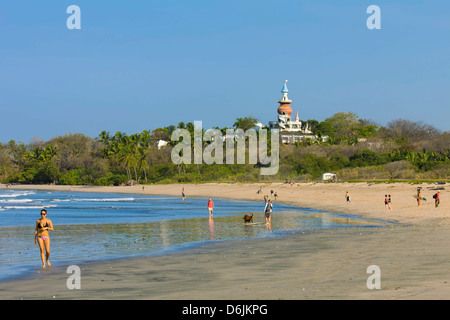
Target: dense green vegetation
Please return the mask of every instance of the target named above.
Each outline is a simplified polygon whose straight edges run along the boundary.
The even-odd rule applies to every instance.
[[[286,179],[299,181],[319,179],[324,172],[335,172],[340,180],[425,180],[450,179],[450,132],[442,132],[427,124],[400,119],[389,122],[386,126],[379,126],[370,121],[360,119],[356,114],[342,112],[322,121],[308,120],[309,127],[320,139],[316,142],[307,141],[293,145],[280,145],[280,168],[275,176],[260,176],[259,165],[243,164],[185,164],[175,165],[171,160],[171,151],[176,142],[170,142],[171,133],[178,128],[187,129],[193,137],[195,126],[191,123],[184,123],[128,135],[119,131],[113,135],[104,131],[94,138],[79,133],[56,137],[48,141],[37,141],[27,145],[13,141],[0,145],[0,181],[4,183],[90,185],[116,185],[134,183],[163,183],[217,181],[229,182],[254,181],[282,181]],[[232,128],[251,129],[257,122],[253,117],[237,118]],[[168,145],[159,148],[157,144],[159,140],[169,141]],[[226,128],[215,128],[225,133]],[[329,138],[325,141],[321,141],[324,136]],[[205,147],[210,142],[204,142]]]

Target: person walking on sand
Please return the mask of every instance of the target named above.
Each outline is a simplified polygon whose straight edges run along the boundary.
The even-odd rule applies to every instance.
[[[388,210],[390,211],[392,209],[391,206],[392,200],[391,199],[391,195],[388,195]]]
[[[439,207],[440,201],[440,191],[438,191],[435,195],[435,208]]]
[[[42,263],[42,268],[46,268],[46,262],[48,266],[52,266],[49,261],[50,253],[50,242],[49,231],[53,231],[53,225],[50,219],[46,218],[47,214],[47,210],[42,208],[41,213],[41,219],[36,220],[35,234],[34,239],[34,243],[38,242],[39,246]]]
[[[388,211],[388,207],[389,205],[388,201],[388,197],[386,194],[385,197],[384,202],[386,211]]]
[[[213,213],[214,205],[214,203],[210,197],[209,200],[207,204],[208,210],[210,215],[214,214]]]
[[[348,205],[350,202],[350,195],[348,191],[347,190],[345,197]]]
[[[421,203],[421,189],[419,188],[417,188],[417,206],[419,207]]]

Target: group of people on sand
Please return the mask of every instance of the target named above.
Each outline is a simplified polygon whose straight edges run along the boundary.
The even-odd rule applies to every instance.
[[[390,194],[389,195],[385,194],[384,204],[385,204],[386,211],[388,211],[392,210],[392,198]],[[422,187],[418,187],[417,190],[417,194],[415,197],[417,200],[417,204],[418,208],[421,204],[421,201],[424,200],[426,201],[426,198],[422,196],[421,191]],[[440,191],[439,191],[433,195],[433,199],[435,200],[435,208],[438,208],[440,203]],[[347,202],[349,205],[351,201],[350,197],[350,193],[347,191],[345,195],[345,198]]]
[[[421,204],[421,201],[424,200],[426,201],[426,198],[422,196],[421,191],[422,188],[420,187],[417,188],[417,193],[416,197],[417,201],[417,204],[418,208]],[[438,192],[433,195],[433,199],[435,200],[435,208],[438,208],[440,203],[440,192],[438,189]]]
[[[275,199],[275,201],[278,197],[278,195],[276,191],[274,193],[274,190],[271,190],[270,193],[271,193],[271,197]],[[256,193],[259,194],[263,192],[262,189],[262,187],[260,187]],[[264,198],[265,202],[267,200],[269,196],[267,195],[265,195]]]
[[[391,195],[389,194],[390,195],[385,195],[385,200],[384,200],[386,211],[390,211],[392,209],[391,206],[392,198],[391,200]]]

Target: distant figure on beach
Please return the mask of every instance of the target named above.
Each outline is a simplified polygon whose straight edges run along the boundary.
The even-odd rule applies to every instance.
[[[263,193],[262,192],[262,188],[261,186],[257,192],[257,194]]]
[[[278,196],[276,191],[274,194],[275,201],[276,200]]]
[[[214,214],[213,213],[214,205],[214,203],[210,197],[209,200],[207,204],[208,210],[210,215]]]
[[[440,202],[440,191],[439,191],[433,196],[435,200],[435,208],[437,208],[439,206]]]
[[[384,204],[385,202],[385,207],[386,211],[388,211],[389,201],[388,203],[389,199],[388,201],[388,197],[389,196],[385,195]]]
[[[184,187],[182,189],[182,200],[184,201],[185,198]]]
[[[42,263],[42,268],[46,268],[46,262],[49,267],[51,265],[49,261],[50,251],[50,243],[49,230],[53,232],[53,225],[50,219],[46,218],[47,214],[47,210],[42,208],[41,213],[41,219],[36,220],[34,243],[36,243],[36,239],[38,241]]]
[[[264,211],[266,223],[266,225],[271,225],[271,216],[273,205],[272,200],[267,200],[266,203]]]
[[[348,204],[350,203],[350,195],[348,191],[347,190],[345,197]]]
[[[273,189],[272,191],[271,189],[271,197],[273,197],[274,193]]]
[[[392,200],[391,199],[391,195],[388,195],[388,210],[389,210],[393,209],[391,207]]]
[[[417,189],[417,206],[419,207],[421,203],[421,191],[420,187],[418,188]]]

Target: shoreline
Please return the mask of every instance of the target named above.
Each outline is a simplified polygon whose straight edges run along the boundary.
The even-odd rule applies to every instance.
[[[450,251],[447,247],[450,229],[450,210],[445,200],[448,190],[441,190],[441,205],[437,209],[430,200],[418,209],[413,195],[417,185],[401,184],[370,185],[366,183],[308,184],[208,184],[144,185],[122,187],[56,186],[14,185],[9,189],[87,192],[102,192],[136,194],[181,196],[183,186],[187,196],[243,200],[260,200],[273,189],[279,196],[278,202],[320,210],[360,216],[364,218],[387,220],[401,224],[378,228],[363,228],[357,227],[316,231],[263,239],[229,240],[225,242],[210,242],[176,252],[126,259],[80,264],[82,276],[82,290],[68,290],[66,286],[67,275],[64,270],[45,270],[25,279],[3,282],[0,288],[0,299],[186,299],[191,300],[232,299],[450,299],[450,281],[447,271],[450,267]],[[366,286],[367,275],[366,268],[370,265],[379,265],[382,273],[382,290],[369,290]],[[385,191],[393,196],[393,210],[387,213],[383,204]],[[423,195],[432,200],[435,184],[422,184]],[[351,203],[347,204],[344,198],[346,190],[351,194]],[[42,288],[42,276],[46,279],[47,288]],[[261,185],[263,189],[263,194],[255,194]]]
[[[439,208],[434,208],[434,200],[432,196],[439,188],[441,192],[441,199],[449,198],[450,188],[434,183],[411,184],[405,183],[396,183],[392,184],[386,183],[375,184],[358,182],[354,183],[314,183],[298,183],[291,185],[283,183],[212,183],[190,184],[150,185],[122,186],[79,186],[57,185],[13,185],[9,189],[25,190],[44,190],[49,191],[115,193],[160,196],[172,196],[181,197],[182,188],[184,188],[187,198],[194,197],[217,198],[239,200],[263,201],[264,194],[270,196],[270,189],[279,194],[277,202],[299,207],[346,214],[353,214],[368,218],[373,218],[408,224],[425,223],[437,219],[444,223],[450,223],[450,206],[448,202],[442,200]],[[418,209],[414,196],[418,186],[422,187],[422,195],[427,198]],[[384,206],[384,194],[393,195],[393,209],[387,213]],[[347,204],[344,197],[347,190],[351,197],[351,203]],[[260,194],[255,193],[261,186],[264,191]],[[5,185],[0,184],[0,189],[8,189]]]

